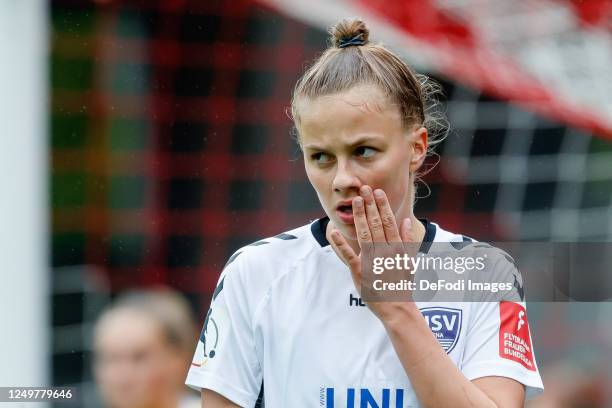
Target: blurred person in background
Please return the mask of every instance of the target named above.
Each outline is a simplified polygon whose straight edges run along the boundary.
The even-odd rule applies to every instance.
[[[187,408],[199,406],[199,398],[188,390],[183,383],[190,360],[195,328],[192,312],[185,298],[177,292],[165,288],[148,291],[140,291],[127,293],[121,296],[100,315],[94,330],[94,374],[104,405],[113,408]]]

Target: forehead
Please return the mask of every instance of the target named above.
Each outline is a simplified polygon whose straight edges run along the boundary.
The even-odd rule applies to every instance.
[[[101,351],[104,350],[129,349],[135,347],[141,347],[150,345],[161,341],[162,335],[160,324],[148,315],[129,310],[117,310],[104,317],[100,322],[96,332],[96,348]]]
[[[303,100],[298,104],[299,120],[298,128],[301,142],[305,144],[309,142],[329,142],[331,137],[335,141],[360,135],[369,134],[389,135],[397,133],[402,133],[403,129],[399,108],[395,105],[375,86],[359,86],[340,93]]]

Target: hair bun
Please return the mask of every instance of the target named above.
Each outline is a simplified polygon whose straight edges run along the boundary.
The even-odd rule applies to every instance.
[[[366,45],[369,41],[369,30],[366,25],[361,19],[355,18],[351,19],[344,19],[330,28],[332,46],[339,48],[344,48],[348,46],[353,46]]]

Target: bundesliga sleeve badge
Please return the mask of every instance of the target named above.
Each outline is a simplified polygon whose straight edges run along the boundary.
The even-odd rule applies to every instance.
[[[502,301],[499,308],[500,312],[499,351],[500,357],[520,363],[529,370],[534,371],[536,370],[534,363],[533,355],[526,312],[525,308],[520,304],[512,302]]]

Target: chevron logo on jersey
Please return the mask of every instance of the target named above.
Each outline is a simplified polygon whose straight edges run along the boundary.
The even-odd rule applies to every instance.
[[[420,309],[420,310],[434,335],[444,350],[449,354],[453,349],[458,341],[461,329],[462,321],[462,310],[442,307],[428,307]]]

